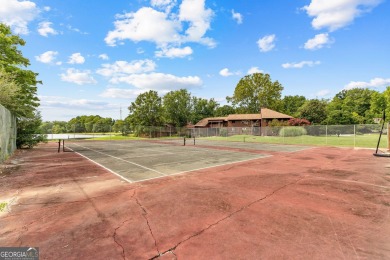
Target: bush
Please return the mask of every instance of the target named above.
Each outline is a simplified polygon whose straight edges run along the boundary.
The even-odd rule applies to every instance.
[[[298,136],[306,135],[307,133],[307,131],[302,127],[283,127],[279,132],[279,136],[291,137]]]
[[[226,128],[221,128],[219,132],[219,135],[223,137],[227,137],[228,131]]]
[[[298,118],[293,118],[289,120],[288,123],[289,126],[304,126],[312,124],[308,121],[309,120]]]

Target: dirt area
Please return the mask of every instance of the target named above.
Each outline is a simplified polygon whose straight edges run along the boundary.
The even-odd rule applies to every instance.
[[[371,150],[362,150],[331,148],[316,148],[290,153],[273,152],[271,157],[211,168],[159,179],[135,183],[128,183],[90,161],[73,152],[57,153],[55,144],[44,144],[36,148],[19,152],[2,165],[0,176],[0,203],[6,206],[0,214],[0,246],[23,246],[40,247],[40,259],[352,259],[390,259],[390,159],[374,157]]]

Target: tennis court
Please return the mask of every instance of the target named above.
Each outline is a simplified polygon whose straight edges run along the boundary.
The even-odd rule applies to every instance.
[[[66,140],[66,152],[57,153],[57,144],[53,142],[19,153],[12,157],[4,173],[0,173],[0,202],[7,210],[0,212],[0,242],[3,246],[30,245],[39,247],[42,259],[283,259],[388,259],[390,255],[390,161],[386,158],[373,157],[373,150],[344,148],[211,142],[192,144],[189,139],[184,147],[182,140],[162,140],[128,141],[86,141]]]
[[[243,143],[219,142],[207,142],[203,140],[197,140],[196,146],[193,139],[187,139],[184,146],[184,139],[179,139],[136,141],[66,141],[66,150],[74,151],[105,168],[129,182],[136,182],[169,176],[181,174],[188,172],[219,166],[248,161],[273,156],[264,152],[269,151],[292,152],[307,149],[310,147],[282,145]]]

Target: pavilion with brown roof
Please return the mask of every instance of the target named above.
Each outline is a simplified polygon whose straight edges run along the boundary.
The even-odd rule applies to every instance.
[[[225,117],[219,117],[205,118],[201,120],[193,126],[196,128],[210,128],[231,127],[254,127],[267,126],[269,122],[275,119],[282,121],[287,121],[294,117],[266,108],[262,108],[259,114],[231,114]]]

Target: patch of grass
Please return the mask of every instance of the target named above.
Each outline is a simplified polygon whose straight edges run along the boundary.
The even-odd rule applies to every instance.
[[[7,207],[8,203],[4,202],[1,202],[0,205],[0,212],[1,212],[5,211],[6,207]]]
[[[251,142],[282,144],[308,145],[323,146],[350,147],[376,148],[379,137],[379,134],[368,134],[364,135],[359,135],[339,136],[335,135],[327,136],[312,136],[306,135],[289,137],[273,136],[263,136],[241,135],[237,135],[226,137],[217,137],[219,136],[202,138],[202,139],[214,141]],[[380,144],[380,148],[387,148],[387,136],[383,135]]]

